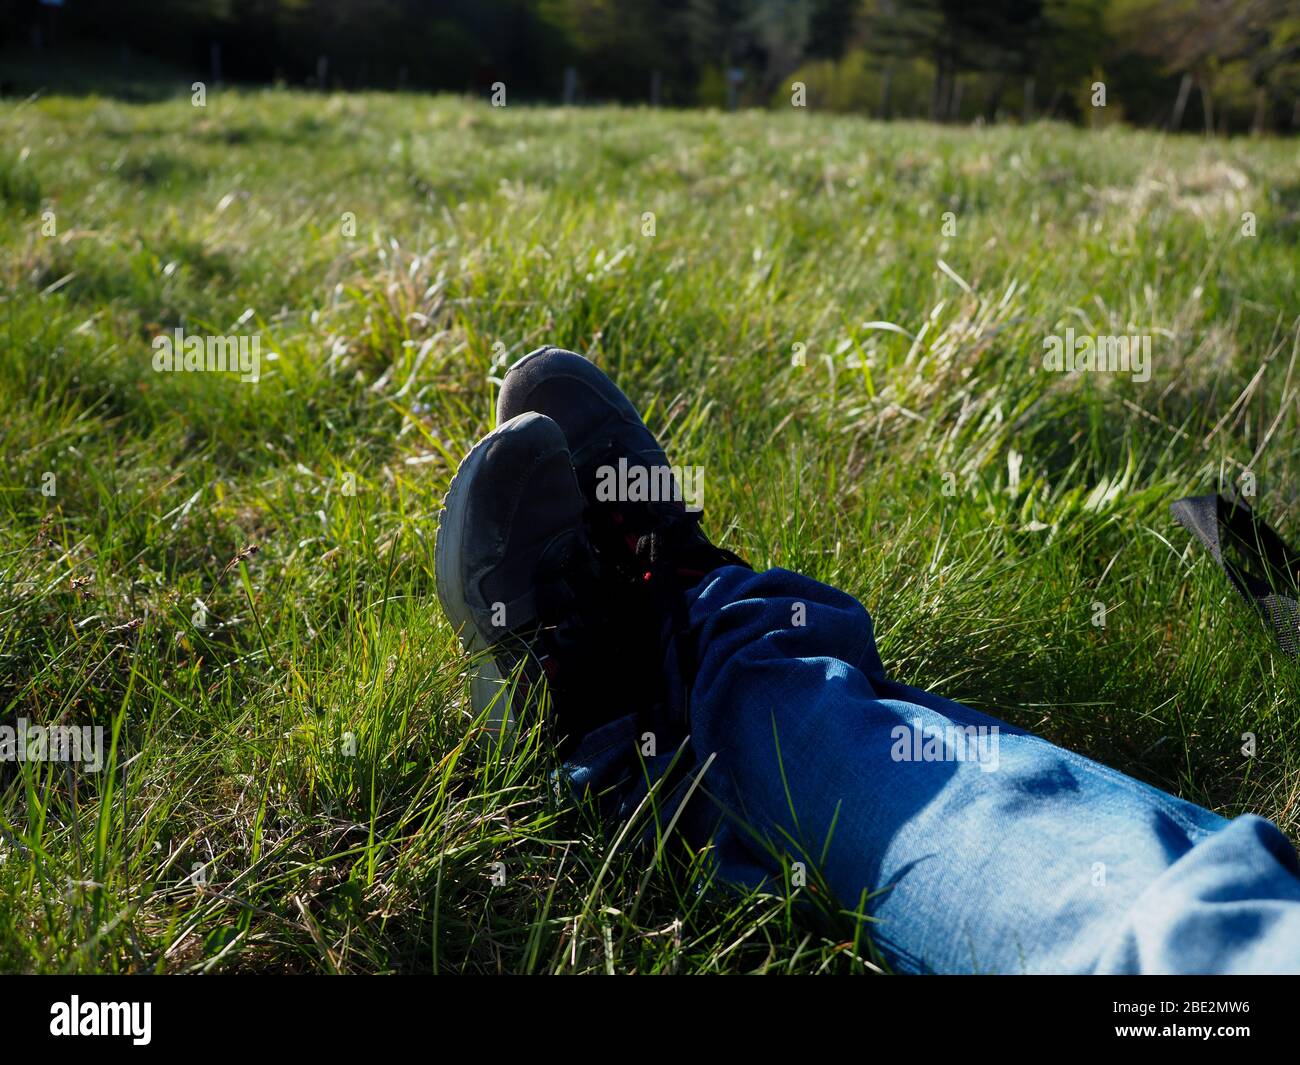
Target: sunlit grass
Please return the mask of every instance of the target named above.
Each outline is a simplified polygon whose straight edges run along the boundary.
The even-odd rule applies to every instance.
[[[1300,714],[1295,669],[1167,514],[1170,500],[1255,477],[1261,512],[1295,534],[1299,152],[1295,141],[1214,141],[1049,126],[958,129],[819,116],[506,108],[414,96],[261,93],[143,105],[57,98],[0,107],[0,719],[99,724],[119,736],[111,771],[95,776],[32,763],[0,768],[0,969],[633,972],[870,969],[869,935],[814,891],[815,906],[697,890],[708,858],[669,847],[658,857],[553,793],[551,753],[538,739],[507,761],[474,746],[462,688],[464,662],[433,594],[435,514],[456,463],[491,423],[496,381],[512,359],[546,341],[588,353],[635,397],[676,462],[704,466],[708,529],[757,565],[792,567],[853,592],[872,610],[885,662],[901,678],[959,698],[1225,814],[1256,810],[1300,835]],[[1151,381],[1041,373],[1043,336],[1065,330],[1153,336]],[[262,378],[152,372],[150,339],[179,326],[188,332],[261,336]],[[1257,757],[1241,757],[1242,733],[1258,734]]]

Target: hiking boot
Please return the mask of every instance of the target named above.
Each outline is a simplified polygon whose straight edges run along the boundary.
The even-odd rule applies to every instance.
[[[542,413],[562,429],[585,502],[590,539],[635,646],[653,648],[660,662],[665,638],[684,635],[688,629],[684,594],[719,567],[729,565],[749,566],[735,554],[712,544],[700,528],[701,512],[686,508],[678,478],[672,474],[665,453],[627,396],[596,366],[578,354],[548,346],[526,355],[507,372],[498,399],[498,422],[505,422],[527,411]],[[694,676],[693,639],[678,649],[688,687]],[[632,483],[671,486],[668,492],[625,491]]]
[[[557,737],[575,739],[624,710],[610,706],[611,636],[597,564],[582,522],[584,505],[563,433],[551,419],[530,411],[508,419],[474,446],[453,477],[439,521],[435,553],[436,592],[446,615],[473,660],[470,669],[471,704],[490,737],[504,737],[509,748],[532,721],[524,718],[525,708],[536,705],[538,682],[546,677]]]

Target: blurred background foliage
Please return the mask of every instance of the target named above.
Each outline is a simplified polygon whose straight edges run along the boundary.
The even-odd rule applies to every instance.
[[[1124,120],[1135,124],[1221,133],[1300,130],[1300,0],[767,0],[113,0],[0,0],[0,92],[13,96],[41,90],[152,96],[174,91],[184,80],[486,93],[500,81],[513,102],[618,102],[726,108],[790,106],[793,82],[804,83],[808,105],[817,109],[949,122],[1055,119],[1091,124]],[[1093,106],[1097,82],[1105,84],[1106,108]]]

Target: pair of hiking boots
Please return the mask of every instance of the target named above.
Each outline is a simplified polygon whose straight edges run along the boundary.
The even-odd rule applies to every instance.
[[[531,725],[528,715],[539,703],[542,677],[550,697],[547,721],[562,751],[601,725],[631,713],[661,712],[670,695],[663,662],[668,641],[680,637],[678,660],[686,674],[692,669],[685,594],[720,565],[747,565],[731,552],[714,546],[699,528],[700,512],[688,510],[675,481],[671,499],[598,499],[597,485],[610,469],[644,467],[647,484],[669,468],[666,455],[628,398],[594,364],[571,352],[547,346],[525,356],[507,372],[498,398],[496,427],[471,450],[453,477],[439,522],[435,556],[437,592],[445,613],[471,655],[470,690],[475,719],[509,746]]]

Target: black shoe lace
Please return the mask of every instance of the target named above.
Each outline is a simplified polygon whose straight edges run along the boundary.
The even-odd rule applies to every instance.
[[[637,538],[634,556],[645,568],[641,579],[651,583],[666,576],[674,577],[683,591],[722,565],[738,565],[750,568],[745,561],[729,550],[713,545],[699,529],[702,511],[682,511],[667,515],[650,531]]]
[[[638,537],[634,553],[636,558],[650,567],[649,572],[654,573],[669,564],[678,551],[693,539],[699,538],[697,532],[702,512],[681,511],[667,516],[652,530]]]

